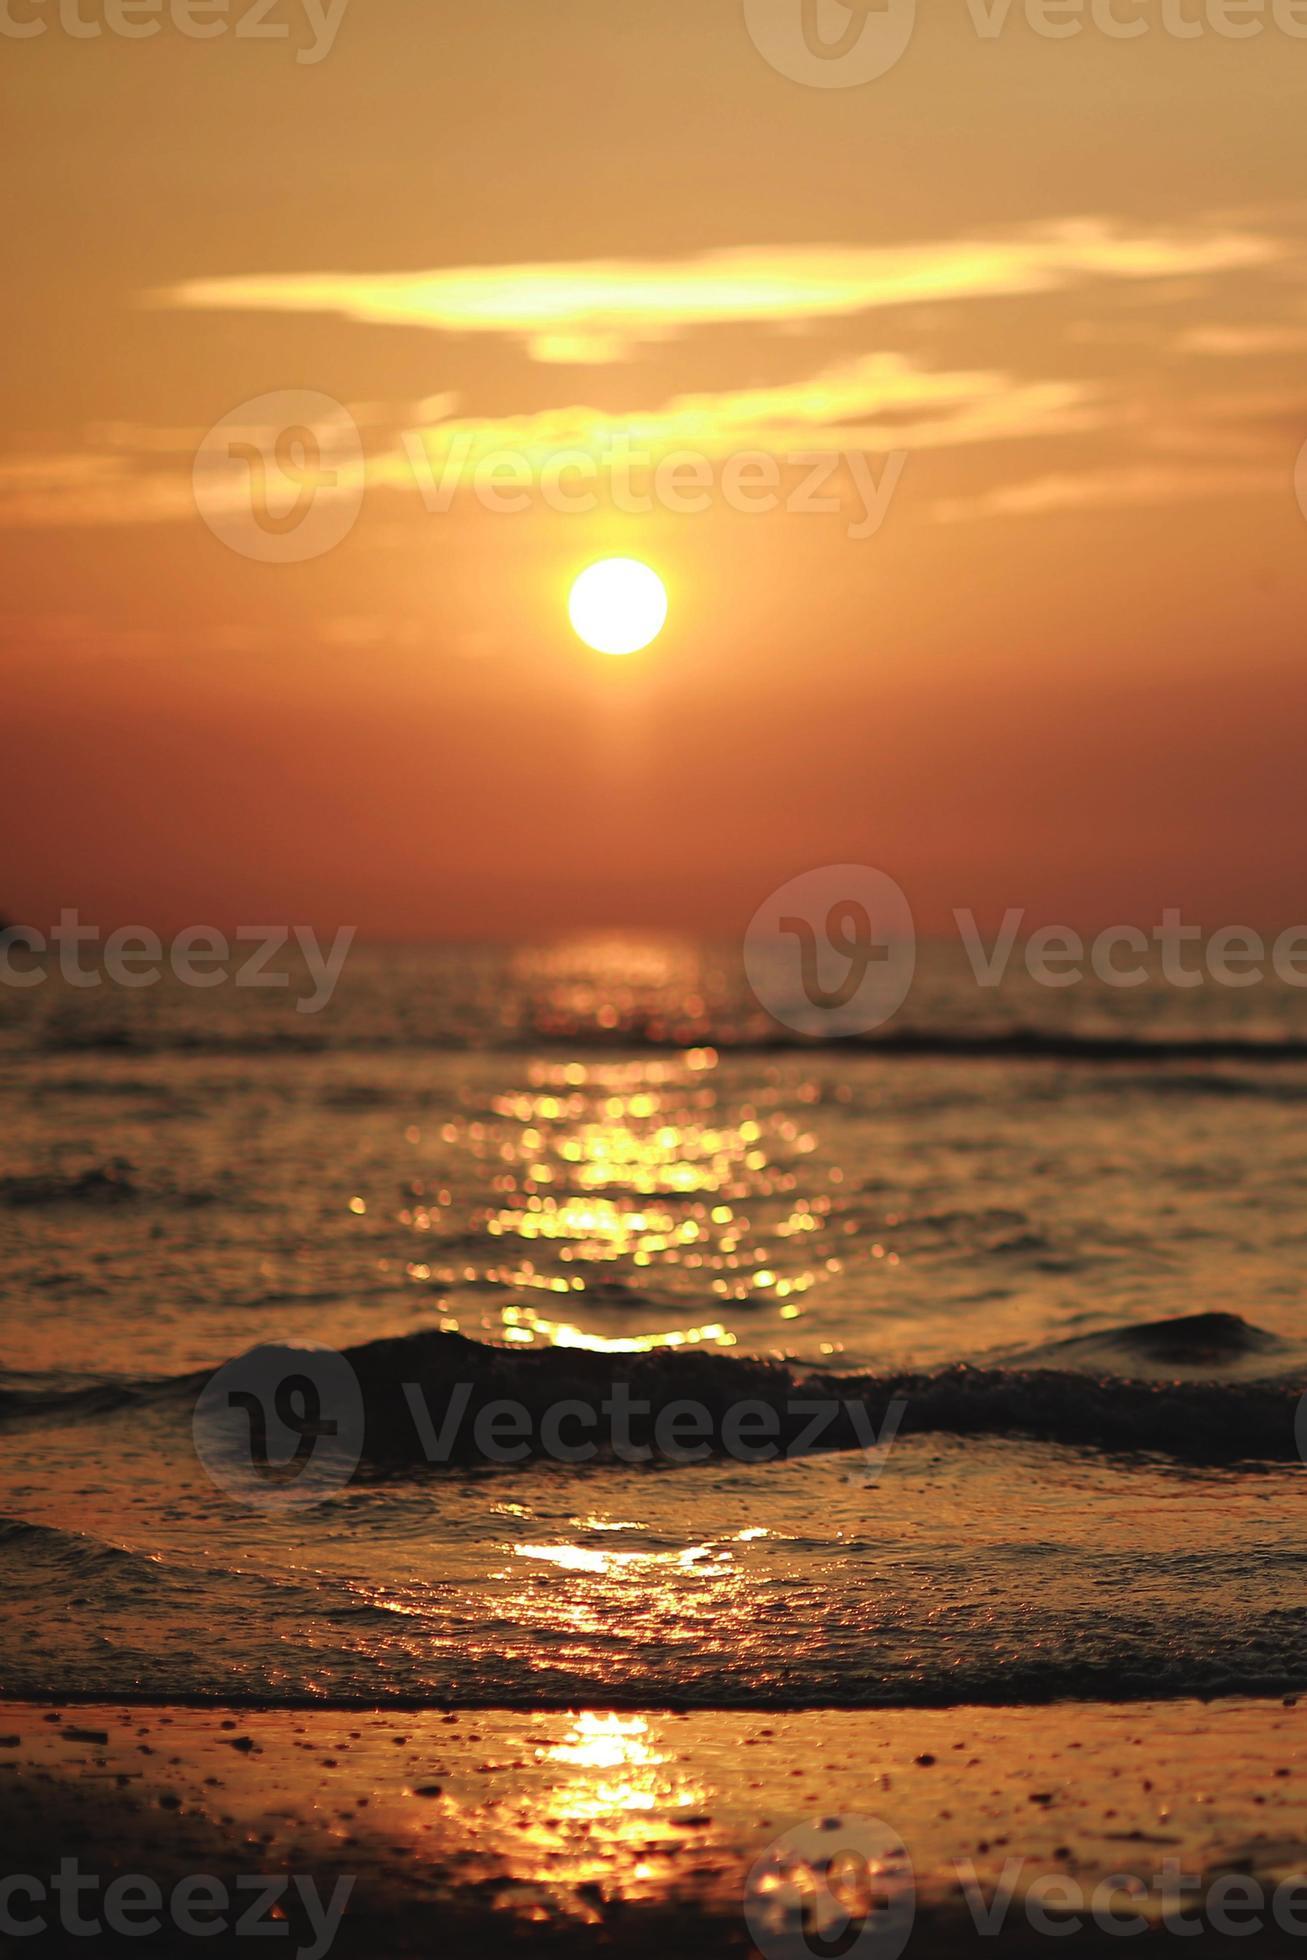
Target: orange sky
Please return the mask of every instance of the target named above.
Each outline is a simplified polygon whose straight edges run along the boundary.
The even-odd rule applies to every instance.
[[[501,935],[591,924],[742,925],[771,886],[811,865],[860,859],[892,872],[929,929],[957,905],[1095,922],[1181,904],[1196,918],[1299,918],[1306,522],[1293,482],[1307,427],[1307,207],[1298,200],[1307,40],[1168,36],[1154,0],[1128,0],[1152,29],[1138,40],[1044,39],[1019,20],[984,40],[960,1],[930,11],[892,72],[851,90],[806,89],[762,60],[736,3],[434,7],[421,0],[353,0],[324,59],[303,65],[300,0],[278,0],[288,40],[74,39],[57,27],[4,48],[4,173],[11,209],[0,398],[0,659],[7,737],[0,781],[0,911],[42,923],[67,904],[103,924],[296,919],[403,937]],[[364,451],[359,520],[335,548],[298,565],[257,562],[224,545],[195,509],[191,465],[206,430],[252,397],[313,389],[348,406]],[[444,513],[425,508],[406,441],[440,469],[458,435],[544,463],[628,431],[657,453],[696,448],[715,480],[698,514],[485,510],[465,483]],[[839,512],[750,514],[723,507],[719,471],[742,451],[776,458],[825,447],[903,464],[882,525],[859,539],[847,476]],[[565,621],[570,579],[609,550],[644,557],[666,578],[673,609],[663,638],[626,662],[587,652]]]

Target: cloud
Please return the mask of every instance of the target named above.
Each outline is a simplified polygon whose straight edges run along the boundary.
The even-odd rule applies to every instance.
[[[1268,468],[1227,468],[1204,470],[1169,465],[1143,463],[1132,465],[1047,474],[968,498],[938,500],[932,514],[942,523],[994,516],[1033,516],[1062,511],[1131,507],[1254,494],[1286,493],[1285,471]]]
[[[512,452],[537,470],[566,453],[604,460],[620,444],[631,459],[655,461],[679,451],[716,459],[749,451],[785,458],[807,450],[910,451],[1066,432],[1101,426],[1104,415],[1086,388],[1064,381],[1021,382],[1000,371],[926,371],[901,355],[878,353],[820,371],[809,379],[765,388],[674,396],[663,408],[618,415],[579,405],[490,420],[455,418],[409,432],[400,449],[372,465],[372,482],[411,486],[415,456],[421,470],[438,470],[447,487],[469,482],[480,459]]]
[[[1237,358],[1299,352],[1307,347],[1307,326],[1272,326],[1220,327],[1193,328],[1180,336],[1177,345],[1180,351],[1219,357]]]
[[[640,345],[717,324],[794,324],[846,318],[884,307],[1056,292],[1098,280],[1131,282],[1265,267],[1284,256],[1277,241],[1250,231],[1210,229],[1135,232],[1095,217],[1030,228],[1018,233],[897,246],[803,245],[724,248],[677,260],[611,260],[460,267],[426,272],[274,274],[192,280],[151,295],[155,303],[190,310],[332,315],[363,323],[420,327],[451,334],[494,334],[518,340],[539,361],[607,362],[627,357]]]
[[[365,487],[420,492],[435,474],[451,495],[470,486],[482,459],[507,453],[525,458],[536,473],[578,451],[603,469],[621,451],[636,468],[649,467],[679,451],[716,460],[750,451],[784,459],[816,451],[905,452],[1068,433],[1102,426],[1108,414],[1088,388],[1066,380],[1025,381],[998,370],[928,370],[901,354],[880,352],[824,368],[810,377],[770,387],[679,394],[658,408],[616,413],[580,404],[494,418],[459,416],[455,395],[434,396],[418,404],[411,428],[378,433],[362,467]],[[114,447],[0,459],[0,527],[123,524],[194,518],[189,455],[174,474],[158,469],[156,444],[145,430],[135,460],[120,444],[117,427]],[[242,478],[236,475],[210,489],[238,509],[246,494]],[[270,454],[279,431],[250,428],[249,438]],[[337,494],[357,486],[355,469],[337,471]],[[373,427],[383,419],[373,403]]]
[[[576,452],[602,467],[624,447],[637,467],[685,450],[715,461],[748,452],[788,459],[806,452],[904,453],[1044,440],[1050,466],[1061,438],[1112,429],[1134,450],[1105,469],[1091,462],[937,504],[935,515],[950,518],[1188,499],[1269,486],[1261,467],[1299,415],[1279,390],[1224,399],[1209,384],[1229,371],[1206,360],[1080,377],[1046,372],[1050,355],[1071,357],[1066,333],[1025,332],[1014,344],[1007,314],[981,321],[973,309],[982,299],[1073,292],[1073,314],[1122,289],[1147,302],[1201,290],[1205,276],[1281,268],[1287,248],[1246,219],[1145,230],[1094,218],[1033,227],[1017,233],[903,246],[773,246],[716,250],[676,260],[616,260],[468,268],[390,275],[290,275],[194,281],[155,296],[171,306],[338,316],[519,340],[541,362],[600,365],[626,357],[642,343],[730,322],[754,335],[796,335],[839,321],[857,335],[857,317],[880,308],[930,302],[902,331],[920,330],[938,349],[944,301],[962,302],[952,316],[955,366],[930,365],[906,352],[868,352],[779,383],[678,392],[655,404],[625,409],[568,402],[561,375],[531,390],[554,405],[480,417],[451,391],[409,403],[355,402],[365,488],[426,493],[431,473],[452,494],[469,485],[482,458],[511,451],[539,471]],[[196,517],[190,478],[196,432],[103,422],[52,454],[0,456],[0,526],[169,522]],[[1304,328],[1268,321],[1259,326],[1166,327],[1171,350],[1256,360],[1296,346]],[[247,493],[236,475],[226,489],[236,505]],[[249,431],[249,440],[267,446],[276,431]],[[987,365],[969,350],[986,345]],[[1187,452],[1196,470],[1176,467]]]

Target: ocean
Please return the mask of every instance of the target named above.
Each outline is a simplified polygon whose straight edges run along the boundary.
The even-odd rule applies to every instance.
[[[1307,1512],[1295,1421],[1306,1368],[1307,1007],[1299,990],[1037,989],[1025,974],[985,991],[950,947],[925,948],[911,999],[890,1027],[860,1040],[804,1040],[758,1007],[733,949],[611,936],[522,949],[355,948],[327,1007],[299,1014],[295,989],[71,988],[57,978],[0,996],[0,1226],[6,1283],[0,1382],[0,1687],[27,1701],[348,1707],[758,1709],[935,1707],[1290,1694],[1307,1683]],[[261,1348],[310,1383],[345,1381],[344,1460],[318,1489],[251,1457],[246,1404],[204,1430],[214,1372]],[[706,1413],[695,1461],[665,1447],[658,1419],[686,1402]],[[622,1450],[590,1417],[617,1393],[643,1406]],[[487,1450],[475,1419],[497,1401],[520,1411],[510,1450]],[[333,1412],[300,1388],[279,1414],[313,1441]],[[454,1406],[464,1413],[442,1455],[428,1445]],[[827,1409],[818,1433],[796,1407]]]

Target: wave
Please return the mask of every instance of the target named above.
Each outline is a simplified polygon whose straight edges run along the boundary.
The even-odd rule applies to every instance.
[[[194,1614],[198,1598],[214,1603],[227,1600],[245,1616],[229,1630],[237,1645],[247,1634],[284,1632],[287,1615],[304,1623],[310,1616],[340,1626],[372,1626],[383,1632],[393,1630],[398,1614],[383,1604],[355,1598],[336,1586],[325,1586],[314,1568],[290,1568],[278,1575],[209,1559],[192,1562],[159,1552],[146,1552],[103,1539],[89,1531],[39,1523],[0,1514],[0,1573],[12,1609],[22,1602],[47,1610],[50,1602],[93,1587],[97,1613],[167,1610],[170,1621]]]
[[[486,1464],[480,1436],[504,1402],[525,1412],[522,1461],[549,1454],[541,1439],[545,1415],[571,1401],[596,1415],[585,1436],[598,1446],[594,1461],[686,1461],[664,1445],[678,1406],[696,1405],[694,1444],[706,1443],[709,1456],[739,1455],[740,1411],[746,1404],[767,1427],[763,1445],[770,1457],[868,1448],[895,1409],[896,1435],[927,1434],[1022,1439],[1118,1453],[1159,1455],[1192,1464],[1289,1463],[1300,1457],[1295,1424],[1302,1388],[1294,1349],[1234,1314],[1208,1313],[1109,1329],[984,1364],[960,1362],[928,1370],[841,1374],[789,1362],[728,1354],[701,1347],[613,1355],[569,1348],[507,1349],[430,1328],[344,1350],[361,1398],[361,1461],[374,1472]],[[0,1425],[93,1419],[151,1405],[189,1412],[215,1371],[206,1368],[170,1379],[0,1375]],[[259,1348],[264,1375],[312,1373],[315,1349],[285,1342]],[[616,1397],[625,1409],[615,1448],[607,1407]]]
[[[51,1420],[91,1419],[151,1403],[178,1401],[198,1393],[213,1372],[209,1368],[176,1377],[133,1378],[107,1375],[77,1375],[54,1372],[27,1373],[0,1369],[0,1428]]]
[[[114,1208],[139,1202],[193,1208],[218,1202],[217,1188],[181,1186],[165,1176],[144,1180],[135,1166],[125,1159],[118,1157],[72,1171],[55,1169],[0,1175],[0,1208],[19,1210],[42,1210],[60,1207]]]
[[[1049,1060],[1075,1062],[1130,1063],[1307,1062],[1307,1038],[1266,1038],[1231,1035],[1188,1037],[1117,1033],[1086,1033],[1015,1026],[989,1030],[907,1027],[856,1037],[820,1036],[807,1037],[782,1032],[735,1038],[724,1030],[718,1045],[738,1053],[765,1053],[789,1050],[850,1051],[905,1058]],[[666,1037],[654,1041],[646,1034],[639,1045],[685,1046]],[[619,1046],[622,1030],[611,1038]]]
[[[392,1030],[349,1017],[334,1029],[251,1029],[233,1025],[46,1026],[34,1040],[44,1054],[115,1053],[265,1057],[380,1052],[529,1054],[562,1046],[581,1053],[635,1051],[675,1053],[711,1047],[728,1054],[843,1053],[896,1059],[1001,1060],[1126,1065],[1300,1064],[1307,1061],[1307,1037],[1222,1033],[1209,1036],[1063,1030],[1017,1024],[985,1028],[908,1026],[859,1035],[805,1034],[728,1019],[682,1027],[630,1015],[611,1028],[584,1020],[555,1024],[545,1020],[506,1030],[493,1024]],[[1183,1086],[1233,1095],[1261,1093],[1259,1084],[1228,1078],[1209,1083],[1196,1076]]]
[[[815,1710],[1024,1708],[1079,1701],[1119,1705],[1181,1701],[1300,1699],[1307,1689],[1307,1671],[1301,1661],[1301,1626],[1294,1626],[1292,1646],[1249,1667],[1242,1657],[1150,1652],[1142,1658],[1125,1646],[1098,1661],[954,1667],[936,1677],[890,1682],[879,1676],[850,1680],[847,1669],[809,1670],[806,1678],[754,1679],[737,1667],[714,1666],[693,1677],[652,1677],[646,1669],[626,1681],[579,1665],[534,1677],[528,1694],[517,1680],[497,1675],[482,1683],[444,1676],[412,1686],[395,1686],[372,1664],[366,1681],[317,1689],[283,1683],[251,1689],[216,1667],[204,1683],[168,1672],[145,1686],[106,1665],[88,1679],[85,1669],[57,1681],[16,1668],[5,1685],[5,1698],[38,1705],[191,1708],[230,1711],[417,1712],[426,1710],[568,1712],[585,1707],[631,1712],[738,1710],[786,1714]]]
[[[136,1056],[171,1054],[275,1056],[299,1054],[320,1055],[332,1045],[325,1032],[314,1030],[251,1030],[239,1027],[153,1026],[145,1022],[130,1026],[70,1022],[46,1024],[37,1031],[32,1045],[43,1054],[129,1054]],[[390,1045],[383,1040],[375,1044],[364,1041],[363,1047]]]
[[[37,1208],[70,1204],[98,1206],[123,1204],[139,1197],[141,1193],[130,1166],[125,1160],[115,1159],[74,1172],[51,1171],[25,1174],[13,1174],[0,1177],[0,1205],[12,1208]]]
[[[361,1388],[366,1424],[364,1454],[375,1465],[415,1467],[430,1459],[429,1434],[451,1428],[445,1462],[464,1465],[483,1460],[476,1437],[477,1418],[508,1401],[527,1411],[526,1453],[537,1454],[545,1412],[569,1400],[598,1411],[617,1393],[628,1407],[622,1441],[667,1460],[658,1435],[668,1433],[675,1405],[691,1401],[704,1413],[696,1434],[715,1455],[727,1454],[744,1403],[765,1412],[774,1455],[861,1448],[881,1433],[893,1406],[900,1405],[898,1432],[1023,1438],[1117,1452],[1154,1453],[1193,1463],[1293,1461],[1299,1455],[1295,1424],[1300,1389],[1284,1380],[1182,1379],[1182,1366],[1195,1367],[1199,1356],[1273,1352],[1276,1338],[1230,1315],[1199,1315],[1119,1333],[1116,1357],[1150,1359],[1167,1347],[1177,1362],[1174,1378],[1159,1381],[1124,1372],[1088,1373],[1081,1367],[953,1365],[928,1371],[846,1375],[697,1349],[614,1356],[554,1348],[532,1351],[491,1347],[455,1334],[425,1331],[355,1347],[346,1354]],[[827,1421],[815,1428],[814,1408],[825,1408]]]
[[[0,1674],[6,1696],[38,1701],[280,1708],[682,1708],[938,1707],[1291,1695],[1304,1689],[1303,1607],[1280,1603],[1301,1569],[1296,1546],[1257,1547],[1253,1596],[1244,1584],[1250,1552],[1240,1544],[1167,1562],[1168,1590],[1149,1585],[1149,1552],[1059,1557],[1060,1585],[1040,1585],[1038,1563],[1024,1571],[1010,1546],[959,1542],[953,1559],[840,1541],[836,1565],[818,1563],[796,1587],[759,1569],[749,1595],[723,1600],[689,1652],[664,1601],[659,1625],[643,1626],[624,1600],[598,1593],[560,1645],[548,1614],[527,1613],[479,1583],[367,1584],[294,1556],[254,1567],[225,1539],[214,1558],[210,1532],[195,1541],[203,1559],[109,1543],[90,1532],[0,1516],[0,1574],[9,1608],[0,1637]],[[1110,1569],[1113,1594],[1131,1599],[1126,1615],[1101,1586]],[[928,1593],[935,1607],[923,1625],[914,1611]]]
[[[136,1561],[143,1565],[148,1561],[122,1547],[116,1547],[89,1534],[0,1515],[0,1561],[12,1558],[19,1572],[27,1571],[44,1557],[51,1555],[88,1566],[117,1569]]]
[[[92,1533],[0,1516],[0,1568],[10,1612],[16,1615],[22,1607],[40,1613],[48,1610],[52,1600],[83,1601],[93,1596],[98,1614],[156,1609],[175,1601],[179,1608],[222,1576],[195,1566],[173,1569],[158,1557],[105,1541]]]
[[[277,1571],[110,1544],[88,1532],[0,1517],[0,1574],[10,1608],[0,1636],[0,1676],[6,1696],[40,1701],[297,1708],[732,1708],[1020,1706],[1074,1699],[1113,1701],[1300,1694],[1306,1684],[1302,1606],[1275,1604],[1301,1568],[1292,1547],[1257,1558],[1258,1596],[1239,1597],[1248,1551],[1232,1547],[1223,1563],[1197,1553],[1161,1593],[1147,1583],[1148,1555],[1112,1554],[1113,1589],[1133,1600],[1128,1614],[1100,1593],[1094,1560],[1060,1564],[1062,1597],[998,1546],[958,1547],[954,1561],[877,1554],[860,1572],[846,1541],[837,1566],[815,1567],[797,1587],[758,1575],[751,1597],[720,1602],[721,1618],[687,1650],[664,1603],[649,1602],[658,1624],[642,1627],[625,1602],[598,1594],[561,1644],[550,1622],[475,1584],[357,1587],[336,1568],[285,1562]],[[929,1593],[936,1609],[921,1626],[913,1611]]]
[[[1298,1364],[1301,1351],[1279,1337],[1230,1312],[1207,1312],[1109,1328],[1083,1335],[1062,1338],[1005,1357],[1009,1365],[1068,1367],[1102,1373],[1190,1375],[1204,1376],[1253,1369],[1272,1376]]]

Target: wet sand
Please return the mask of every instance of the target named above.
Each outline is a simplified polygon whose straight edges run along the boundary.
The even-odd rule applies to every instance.
[[[839,1846],[860,1817],[878,1820],[902,1836],[915,1872],[916,1916],[906,1953],[1049,1951],[1016,1903],[997,1935],[978,1939],[961,1881],[971,1872],[986,1904],[1019,1858],[1016,1892],[1054,1873],[1089,1891],[1111,1873],[1152,1883],[1167,1858],[1210,1885],[1223,1873],[1250,1874],[1270,1888],[1307,1865],[1307,1728],[1296,1704],[1236,1701],[1139,1705],[1061,1704],[1039,1709],[761,1713],[307,1712],[0,1705],[0,1822],[4,1872],[50,1876],[64,1855],[96,1875],[147,1874],[166,1892],[187,1874],[310,1874],[324,1902],[342,1877],[355,1881],[331,1951],[339,1956],[484,1953],[489,1942],[525,1952],[754,1952],[742,1905],[750,1869],[780,1832],[811,1820]],[[1267,1932],[1238,1938],[1189,1933],[1185,1951],[1300,1952],[1304,1935],[1280,1931],[1267,1910]],[[121,1942],[137,1954],[250,1951],[244,1939],[190,1938],[166,1929]],[[287,1931],[271,1952],[308,1950],[312,1931],[292,1890],[280,1906]],[[23,1942],[28,1952],[92,1951],[90,1941],[54,1932]],[[1089,1922],[1082,1938],[1054,1938],[1053,1950],[1121,1951]],[[1185,1912],[1201,1912],[1202,1892],[1186,1896]],[[802,1954],[803,1944],[776,1944],[768,1952]]]

